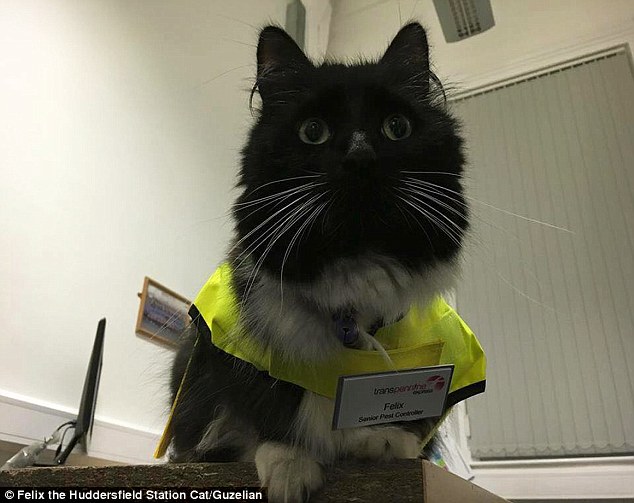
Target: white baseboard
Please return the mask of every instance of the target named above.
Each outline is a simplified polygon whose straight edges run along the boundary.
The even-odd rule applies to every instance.
[[[474,483],[492,492],[508,499],[519,500],[525,499],[536,500],[563,500],[576,501],[580,500],[611,499],[634,501],[634,455],[620,457],[553,459],[518,461],[473,462],[471,465],[475,475]]]
[[[77,411],[72,409],[0,389],[0,440],[24,444],[29,444],[50,435],[61,424],[76,417]],[[104,418],[96,417],[94,423],[88,454],[90,457],[132,464],[148,464],[160,462],[151,458],[161,433],[147,430],[135,426]]]

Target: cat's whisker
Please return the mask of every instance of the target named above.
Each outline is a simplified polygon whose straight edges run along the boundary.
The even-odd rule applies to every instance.
[[[509,279],[502,275],[493,263],[484,259],[483,257],[479,257],[482,261],[482,263],[490,267],[494,274],[504,283],[515,292],[532,303],[553,313],[559,316],[564,316],[569,322],[569,318],[562,312],[557,310],[551,306],[546,304],[524,292],[524,291],[512,283]],[[541,292],[541,284],[537,282],[538,286]],[[533,271],[528,270],[533,275]]]
[[[209,84],[217,79],[222,77],[234,71],[244,68],[251,67],[251,63],[246,65],[242,65],[225,71],[201,82],[199,85],[193,88],[194,89],[201,87],[201,88]]]
[[[322,219],[321,231],[322,235],[326,235],[325,227],[328,221],[328,213],[333,206],[335,202],[337,199],[338,194],[340,193],[340,189],[336,189],[338,190],[335,190],[331,198],[330,204],[326,210]]]
[[[252,206],[283,195],[308,188],[313,188],[325,184],[325,182],[319,183],[310,182],[305,184],[295,187],[284,190],[258,199],[235,203],[233,208],[242,208]]]
[[[466,210],[468,206],[464,201],[460,201],[456,198],[452,196],[442,192],[437,189],[429,187],[423,188],[404,181],[405,184],[413,190],[421,190],[425,193],[427,197],[450,211],[462,216],[462,218],[466,220],[466,214],[457,210],[450,205],[431,195],[432,194],[436,195],[456,204]],[[519,237],[513,233],[484,218],[476,212],[469,211],[470,217],[477,219],[483,223],[504,233],[512,239],[518,242],[521,241]]]
[[[292,218],[299,212],[301,212],[304,207],[303,205],[292,209],[290,215],[283,215],[278,219],[272,223],[270,227],[266,229],[235,257],[234,262],[236,262],[242,258],[242,259],[237,265],[237,267],[243,263],[260,247],[267,244],[269,239],[273,236]]]
[[[249,231],[249,232],[233,245],[229,251],[229,253],[236,249],[239,245],[247,239],[279,214],[283,212],[290,207],[301,202],[301,200],[310,195],[309,191],[308,193],[302,195],[297,198],[290,203],[274,213],[268,217],[254,228]]]
[[[403,209],[400,204],[399,205],[397,201],[394,202],[396,208],[397,208],[403,217],[405,222],[407,223],[408,227],[413,228],[410,224],[409,219],[403,210]],[[420,224],[416,218],[414,218],[414,220],[421,228],[424,232],[424,229]],[[409,210],[405,209],[408,213],[409,215],[413,217],[413,216]]]
[[[466,211],[460,211],[443,201],[431,194],[433,194],[444,197],[460,206],[466,210],[469,207],[463,202],[429,188],[423,189],[418,188],[410,189],[408,184],[408,189],[421,196],[427,198],[456,215],[463,221],[467,221],[467,216]],[[504,232],[512,238],[519,242],[519,238],[515,235],[476,214],[475,214],[470,211],[468,216],[476,218],[485,224]],[[484,244],[481,240],[477,240],[482,244]],[[431,193],[426,192],[431,190]]]
[[[252,28],[254,32],[258,32],[260,28],[243,20],[229,16],[222,14],[215,14],[215,17],[224,18],[224,19],[236,22],[248,27]]]
[[[425,210],[407,199],[400,196],[397,196],[399,199],[415,210],[423,216],[425,220],[430,222],[436,225],[432,225],[432,228],[437,235],[439,230],[443,232],[451,237],[451,233],[443,227],[442,223],[441,221],[439,225],[436,221],[436,219]],[[433,247],[433,242],[425,231],[426,236],[427,236],[431,246]]]
[[[401,181],[409,187],[417,190],[428,191],[443,197],[448,200],[457,204],[458,205],[466,208],[468,206],[464,200],[460,200],[455,196],[451,194],[446,192],[442,192],[439,188],[429,185],[417,183],[415,179],[406,178]]]
[[[294,225],[296,218],[300,218],[304,210],[318,199],[324,193],[320,193],[307,200],[299,207],[292,210],[290,215],[282,216],[276,226],[259,237],[237,256],[236,260],[244,255],[243,259],[238,265],[238,267],[257,249],[264,244],[269,243],[269,244],[258,263],[262,262],[278,238],[288,230],[289,226]],[[253,273],[253,281],[257,273],[258,267]],[[282,211],[291,206],[287,205]],[[249,282],[246,286],[249,287]],[[245,294],[245,299],[247,298]]]
[[[266,202],[254,206],[258,206],[246,215],[236,215],[235,209],[229,214],[234,216],[240,222],[245,221],[254,214],[269,206],[273,209],[288,199],[296,196],[304,192],[309,192],[318,187],[316,184],[299,189],[295,189],[287,194],[281,194]],[[238,211],[245,209],[243,208],[238,208]]]
[[[493,269],[496,275],[513,290],[530,301],[554,312],[556,311],[552,307],[545,305],[527,294],[516,286],[500,273],[497,270],[492,263],[484,262]],[[483,219],[478,217],[483,222],[494,227],[499,230],[508,234],[508,235],[519,243],[519,238],[513,234],[502,228]],[[537,280],[536,274],[530,269],[525,268],[526,272],[535,280]],[[440,204],[444,204],[443,203],[427,193],[426,196],[436,201]],[[440,193],[440,194],[453,200],[458,203],[461,202],[444,194]],[[480,245],[484,246],[488,246],[483,240],[479,240]],[[448,206],[447,209],[455,210]]]
[[[433,241],[429,235],[427,231],[424,226],[416,216],[416,215],[411,212],[408,208],[404,207],[403,210],[407,212],[414,220],[422,230],[425,235],[432,250],[433,251],[434,250]]]
[[[538,224],[561,231],[572,234],[574,234],[574,232],[568,229],[546,222],[542,221],[506,210],[464,194],[440,185],[425,181],[412,179],[413,182],[424,185],[431,186],[456,194],[469,200],[487,207],[501,212],[508,215],[528,221],[532,223]]]
[[[443,208],[444,208],[452,213],[463,222],[467,221],[466,211],[460,211],[443,201],[437,198],[433,194],[419,188],[411,188],[411,186],[407,186],[402,189],[411,194],[420,196],[424,199],[428,199]],[[467,205],[462,204],[461,207],[465,210],[467,209]],[[461,233],[464,233],[464,229],[461,229]],[[456,203],[460,203],[459,201],[455,201]]]
[[[484,263],[490,267],[493,271],[500,279],[504,283],[515,292],[528,300],[533,303],[554,313],[559,314],[554,308],[543,303],[531,296],[526,293],[521,289],[515,285],[507,278],[499,272],[493,264],[484,260],[484,257],[480,257]],[[533,276],[535,276],[534,272],[529,269],[528,272]],[[512,237],[519,241],[518,237],[511,234]],[[495,226],[500,230],[507,232],[506,230]],[[432,196],[426,195],[427,198]],[[481,244],[486,245],[483,241]],[[457,202],[461,202],[456,200],[455,200]]]
[[[433,194],[443,198],[449,201],[466,210],[470,207],[465,201],[460,200],[454,196],[441,191],[436,188],[428,186],[423,186],[409,182],[406,179],[402,182],[411,190],[418,191],[426,195]],[[448,208],[456,209],[437,199],[436,199],[440,204],[445,204]],[[494,226],[494,224],[488,222],[482,219],[484,222]]]
[[[316,171],[305,169],[303,169],[301,170],[307,173],[316,175],[320,176],[322,176],[325,174]]]
[[[253,215],[259,211],[271,206],[270,211],[276,208],[285,201],[296,196],[298,196],[303,192],[307,193],[310,192],[311,188],[308,189],[296,191],[289,194],[283,195],[264,203],[256,205],[257,207],[245,215],[241,214],[241,213],[244,208],[230,210],[227,216],[232,217],[239,222],[245,222]]]
[[[289,181],[303,179],[318,178],[319,175],[304,175],[300,176],[290,177],[278,180],[274,180],[261,185],[257,187],[253,190],[245,195],[244,197],[247,197],[262,189],[263,188],[273,184],[282,183]]]
[[[299,192],[295,193],[289,194],[277,199],[260,205],[255,209],[249,212],[247,215],[241,216],[236,219],[241,222],[246,221],[250,217],[256,213],[264,209],[268,206],[272,206],[271,210],[276,208],[286,200],[298,194]]]
[[[464,212],[459,211],[455,208],[433,196],[434,192],[430,193],[424,190],[413,188],[408,184],[406,184],[407,186],[402,188],[402,190],[418,195],[422,197],[427,198],[461,218],[461,219],[466,220],[466,216]]]
[[[237,40],[232,39],[227,37],[221,37],[221,40],[232,42],[238,44],[252,48],[256,48],[257,50],[257,46],[253,44]]]
[[[435,224],[434,229],[439,229],[447,235],[456,245],[460,244],[454,235],[451,229],[449,228],[441,221],[436,217],[417,205],[406,198],[400,196],[396,196],[401,200],[423,215],[427,220]]]
[[[293,218],[289,225],[292,226],[307,214],[308,214],[314,205],[322,196],[327,194],[328,191],[318,194],[305,203],[299,210],[294,213],[295,218]],[[279,239],[288,229],[285,228],[280,234],[275,236],[275,240]],[[272,245],[269,246],[272,248]],[[268,246],[267,251],[268,253]]]
[[[273,236],[269,239],[267,247],[256,263],[246,285],[242,303],[246,305],[250,292],[256,280],[261,267],[265,259],[277,241],[300,219],[310,211],[310,204],[313,202],[323,194],[318,194],[293,213],[292,215],[285,220],[285,224],[281,224],[278,229],[283,226],[276,235]]]
[[[458,200],[456,197],[441,191],[433,187],[422,187],[405,181],[404,183],[416,190],[422,190],[427,193],[430,192],[451,202],[463,208],[467,209],[469,206],[463,201]],[[469,211],[470,216],[477,219],[481,222],[504,233],[512,239],[516,241],[520,240],[518,236],[511,232],[482,217],[478,212]],[[427,197],[448,208],[455,211],[455,209],[431,195],[427,194]]]
[[[289,220],[300,213],[305,209],[310,206],[314,204],[321,196],[326,193],[317,193],[319,194],[314,194],[311,198],[303,202],[299,208],[295,208],[292,212],[288,217],[283,219],[281,223],[282,225]],[[275,232],[269,233],[267,237],[274,233]],[[278,229],[282,226],[278,226]]]
[[[279,210],[262,222],[232,246],[229,252],[231,252],[239,247],[244,241],[263,227],[264,227],[260,233],[260,235],[255,237],[251,243],[235,258],[238,259],[249,250],[249,249],[268,236],[272,230],[276,228],[285,217],[282,214],[278,219],[272,220],[280,213],[282,213],[289,208],[300,203],[303,198],[310,194],[306,194],[298,198]],[[269,222],[271,223],[267,226],[266,226]]]
[[[304,229],[316,219],[319,214],[328,203],[327,201],[319,205],[306,219],[298,229],[289,242],[282,261],[280,271],[280,314],[282,313],[284,296],[283,293],[283,278],[284,268],[287,260],[296,241]],[[299,249],[299,242],[298,247]]]
[[[448,227],[436,217],[423,208],[407,200],[403,200],[422,215],[425,219],[433,224],[432,228],[437,235],[439,230],[444,234],[448,236],[455,244],[459,244],[458,241],[453,234],[452,230]]]
[[[319,215],[317,215],[317,216],[313,221],[306,231],[306,232],[301,235],[299,239],[298,247],[297,247],[299,250],[299,247],[304,236],[305,235],[310,235]],[[323,203],[325,208],[324,215],[324,217],[328,210],[332,205],[332,198],[331,200],[324,203]]]
[[[461,220],[466,221],[468,216],[463,212],[459,211],[447,204],[433,196],[429,194],[425,193],[423,196],[444,207],[448,210],[456,214]],[[476,217],[484,223],[496,228],[502,231],[506,231],[497,226],[476,215],[475,215],[470,212],[469,215],[471,217]],[[486,244],[480,239],[477,236],[471,235],[471,239],[475,239],[481,246]],[[511,233],[510,236],[519,241],[519,238]],[[463,234],[467,233],[463,230]],[[455,201],[458,203],[460,201]]]
[[[464,229],[459,226],[450,218],[432,205],[422,199],[421,199],[410,193],[410,197],[418,202],[422,204],[430,210],[434,212],[438,217],[441,217],[445,219],[449,225],[451,225],[455,230],[456,236],[460,236],[464,233]],[[404,189],[396,188],[403,193]]]
[[[294,95],[299,94],[302,92],[298,90],[289,89],[291,90],[280,90],[275,92],[268,95],[271,98],[273,98],[280,95]]]
[[[409,174],[425,175],[426,174],[442,175],[453,176],[459,178],[463,178],[463,175],[455,173],[443,171],[430,171],[423,170],[419,171],[400,171],[400,173]]]
[[[329,202],[322,202],[316,209],[307,219],[307,224],[302,226],[301,232],[298,237],[297,248],[299,249],[302,240],[305,235],[310,233],[319,215],[324,208],[328,206]],[[293,245],[292,242],[289,249],[289,253]]]

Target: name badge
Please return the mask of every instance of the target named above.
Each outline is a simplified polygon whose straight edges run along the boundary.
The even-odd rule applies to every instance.
[[[333,421],[333,429],[350,428],[402,421],[409,421],[432,417],[437,417],[443,414],[454,368],[453,364],[431,367],[339,377]]]

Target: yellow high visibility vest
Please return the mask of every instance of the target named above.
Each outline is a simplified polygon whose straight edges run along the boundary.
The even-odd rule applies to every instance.
[[[340,376],[408,369],[447,364],[455,365],[447,400],[447,407],[476,394],[484,391],[486,375],[486,358],[477,338],[463,320],[441,297],[437,297],[423,309],[415,306],[400,320],[377,330],[375,337],[385,348],[393,365],[386,361],[383,355],[377,351],[360,350],[342,347],[336,356],[327,361],[308,364],[289,360],[269,347],[262,347],[260,343],[240,329],[238,322],[239,313],[236,296],[232,288],[232,267],[226,263],[219,267],[199,292],[190,310],[190,315],[198,328],[199,334],[210,336],[213,345],[227,353],[252,364],[259,370],[267,372],[272,377],[295,384],[305,389],[330,398],[334,398]],[[171,438],[170,429],[171,414],[155,456],[162,457]],[[178,393],[172,408],[172,414],[178,402]]]

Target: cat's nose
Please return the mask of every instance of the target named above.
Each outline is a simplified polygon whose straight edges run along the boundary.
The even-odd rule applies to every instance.
[[[373,163],[376,159],[376,154],[364,131],[354,131],[350,139],[347,151],[343,159],[343,168],[347,170],[350,169],[359,169]]]

